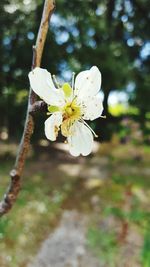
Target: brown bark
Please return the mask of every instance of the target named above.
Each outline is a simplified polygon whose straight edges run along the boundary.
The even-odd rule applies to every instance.
[[[108,98],[110,93],[111,92],[107,90],[107,91],[104,92],[104,98],[103,105],[104,109],[103,114],[107,116],[109,115],[108,106]]]
[[[43,108],[44,106],[42,101],[36,101],[36,96],[32,89],[30,88],[28,100],[28,104],[26,116],[26,120],[22,137],[19,147],[19,148],[14,168],[10,173],[11,181],[6,193],[0,203],[0,216],[1,216],[8,212],[11,208],[15,202],[16,200],[21,187],[21,177],[26,158],[30,143],[30,139],[34,129],[34,124],[33,113],[37,111],[39,108]],[[44,46],[47,34],[49,24],[49,20],[55,7],[55,3],[54,0],[45,0],[41,22],[38,33],[37,37],[36,44],[33,48],[33,54],[32,65],[31,69],[33,69],[41,64],[41,60]]]

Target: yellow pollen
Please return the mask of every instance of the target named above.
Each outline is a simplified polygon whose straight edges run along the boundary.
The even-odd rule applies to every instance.
[[[82,116],[81,107],[77,105],[75,98],[72,102],[66,104],[63,108],[63,122],[61,126],[62,135],[66,137],[72,134],[70,129],[72,125],[73,125],[75,121],[79,120]]]

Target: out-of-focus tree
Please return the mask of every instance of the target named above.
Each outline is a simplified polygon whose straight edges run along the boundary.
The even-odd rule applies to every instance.
[[[129,37],[128,41],[130,49],[129,50],[130,58],[133,63],[133,67],[134,73],[133,71],[132,81],[134,85],[134,89],[129,94],[130,99],[130,103],[135,106],[139,109],[139,119],[141,123],[142,128],[145,129],[146,115],[149,110],[150,88],[150,75],[149,77],[150,69],[150,31],[149,27],[150,23],[150,2],[145,0],[145,1],[134,0],[132,8],[132,15],[130,18],[130,23],[132,30]]]
[[[104,113],[108,115],[108,99],[111,91],[118,90],[125,90],[131,99],[131,103],[135,104],[144,115],[147,110],[148,106],[147,102],[149,97],[149,83],[148,74],[149,70],[148,55],[144,58],[143,54],[149,43],[150,8],[148,8],[150,5],[148,0],[127,0],[87,1],[78,0],[74,1],[67,1],[57,0],[56,11],[52,18],[52,26],[48,36],[43,58],[42,66],[55,73],[65,78],[71,77],[71,70],[77,72],[96,64],[101,69],[103,80],[102,87],[104,94]],[[34,1],[26,0],[22,1],[18,0],[4,0],[0,7],[0,14],[1,35],[0,44],[0,84],[1,88],[0,93],[0,127],[7,126],[11,138],[22,130],[28,90],[28,75],[32,52],[32,46],[36,40],[34,40],[41,14],[43,2],[42,0]],[[134,84],[132,91],[128,89],[130,84]],[[39,123],[37,132],[41,132]],[[14,133],[14,125],[16,125],[16,130]]]
[[[0,51],[1,56],[0,59],[0,74],[1,96],[0,101],[1,115],[1,124],[6,126],[11,137],[15,136],[23,123],[26,100],[27,100],[27,75],[29,68],[32,54],[31,45],[31,41],[34,37],[34,35],[31,31],[33,27],[32,21],[35,21],[36,15],[32,10],[32,6],[29,11],[25,5],[21,4],[22,1],[9,1],[5,0],[0,6],[0,22],[1,28]]]
[[[0,7],[0,23],[1,27],[0,48],[0,88],[1,86],[0,95],[0,128],[6,126],[10,138],[16,138],[22,131],[25,117],[25,113],[27,102],[28,89],[29,85],[28,78],[28,73],[30,69],[32,54],[32,47],[35,43],[35,38],[40,21],[43,4],[43,0],[34,1],[26,0],[22,1],[18,0],[8,1],[10,0],[4,0]],[[66,58],[66,54],[59,48],[59,44],[55,40],[55,34],[51,31],[48,36],[43,58],[43,66],[50,68],[51,73],[57,73],[59,70],[59,66],[63,58]],[[43,132],[39,128],[39,132]]]
[[[104,113],[108,115],[108,99],[109,95],[112,90],[119,90],[123,89],[128,81],[130,75],[129,71],[130,63],[128,58],[126,41],[124,31],[124,26],[121,18],[125,12],[124,7],[124,1],[120,5],[118,1],[69,1],[69,3],[66,1],[59,1],[60,6],[58,10],[59,14],[66,20],[62,26],[64,33],[69,33],[67,42],[67,50],[70,54],[69,63],[76,72],[92,65],[97,65],[101,70],[103,78],[103,83],[102,85],[104,93]]]

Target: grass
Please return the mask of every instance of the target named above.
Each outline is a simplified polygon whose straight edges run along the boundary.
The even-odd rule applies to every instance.
[[[111,171],[109,178],[103,183],[103,187],[99,188],[96,193],[101,202],[101,208],[100,213],[93,213],[93,218],[90,224],[87,234],[87,239],[88,245],[99,259],[102,266],[110,266],[114,267],[119,266],[123,266],[138,267],[136,266],[146,267],[150,267],[150,237],[149,233],[150,225],[150,210],[149,206],[150,198],[150,182],[148,169],[148,163],[150,160],[150,152],[149,148],[144,146],[122,145],[116,145],[116,146],[110,144],[105,144],[105,150],[101,149],[99,153],[106,157],[108,152],[105,154],[107,150],[107,146],[109,146],[109,167]],[[140,154],[141,158],[137,160],[134,154],[136,155]],[[129,265],[126,264],[130,261]]]
[[[150,211],[149,207],[150,197],[150,182],[148,170],[150,158],[150,149],[146,146],[129,144],[123,145],[119,144],[118,140],[114,138],[111,143],[105,143],[100,146],[100,151],[93,157],[89,157],[86,161],[76,159],[72,162],[67,161],[66,166],[66,158],[58,156],[56,160],[46,155],[41,153],[39,158],[31,159],[27,162],[21,191],[18,199],[15,205],[9,214],[1,218],[0,223],[0,267],[26,267],[28,262],[33,258],[41,243],[59,222],[59,218],[64,209],[80,209],[81,212],[88,215],[90,223],[87,232],[87,241],[88,245],[103,266],[115,267],[126,266],[126,260],[130,259],[130,267],[150,267],[150,238],[149,234],[150,222]],[[9,180],[8,174],[13,162],[9,159],[0,161],[0,194],[2,195]],[[78,176],[71,174],[72,169],[78,165],[82,168]],[[65,172],[59,167],[63,165],[68,170]]]
[[[26,266],[26,264],[32,257],[36,251],[38,246],[42,240],[44,240],[49,232],[50,232],[57,223],[59,216],[61,213],[61,206],[67,195],[70,189],[69,185],[68,187],[61,185],[57,188],[53,185],[52,181],[47,181],[45,176],[41,173],[32,173],[29,178],[25,173],[24,180],[22,185],[22,189],[16,203],[10,213],[0,219],[0,266],[8,266],[12,267],[21,266]],[[8,173],[11,168],[12,162],[8,162],[1,163],[0,176],[0,181],[1,185],[0,192],[2,196],[2,193],[6,188],[8,181]],[[28,164],[27,169],[30,168],[30,164]]]
[[[115,234],[113,231],[107,231],[98,229],[93,227],[94,228],[89,228],[87,235],[87,237],[89,245],[94,251],[96,255],[99,259],[102,266],[105,264],[110,267],[116,267],[116,261],[115,257],[117,253],[118,249],[117,246],[117,242]]]
[[[102,202],[100,213],[93,213],[93,217],[90,223],[89,228],[87,232],[87,242],[88,246],[92,249],[94,254],[98,257],[102,266],[108,266],[112,267],[121,266],[126,266],[126,265],[130,259],[131,266],[130,264],[129,266],[135,267],[139,266],[144,267],[150,267],[150,237],[149,233],[150,225],[150,212],[148,202],[141,203],[143,202],[135,195],[125,196],[124,192],[126,191],[126,185],[121,185],[125,188],[117,188],[116,193],[121,190],[119,193],[119,198],[115,196],[108,191],[107,190],[108,194],[106,198],[106,192],[96,192]],[[124,253],[127,253],[125,258]],[[112,188],[110,184],[108,185]]]

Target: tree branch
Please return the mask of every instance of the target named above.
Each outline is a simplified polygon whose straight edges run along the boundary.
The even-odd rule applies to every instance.
[[[31,88],[30,88],[28,100],[28,104],[26,116],[26,121],[25,123],[23,135],[20,143],[18,152],[14,168],[10,173],[10,175],[11,179],[10,184],[3,198],[0,203],[0,216],[1,216],[8,212],[12,207],[17,198],[18,193],[19,193],[21,186],[21,177],[26,158],[30,143],[30,139],[34,129],[34,125],[33,114],[36,111],[40,108],[44,107],[44,105],[42,101],[36,101],[36,95],[32,90]],[[47,34],[49,24],[49,20],[55,7],[55,3],[54,0],[45,0],[41,22],[38,33],[37,37],[36,44],[33,48],[33,54],[32,65],[31,69],[33,69],[41,64],[41,60],[44,46]]]
[[[31,115],[32,115],[39,111],[41,112],[45,112],[46,114],[47,108],[47,104],[43,101],[37,101],[32,105],[30,105],[29,112]]]

